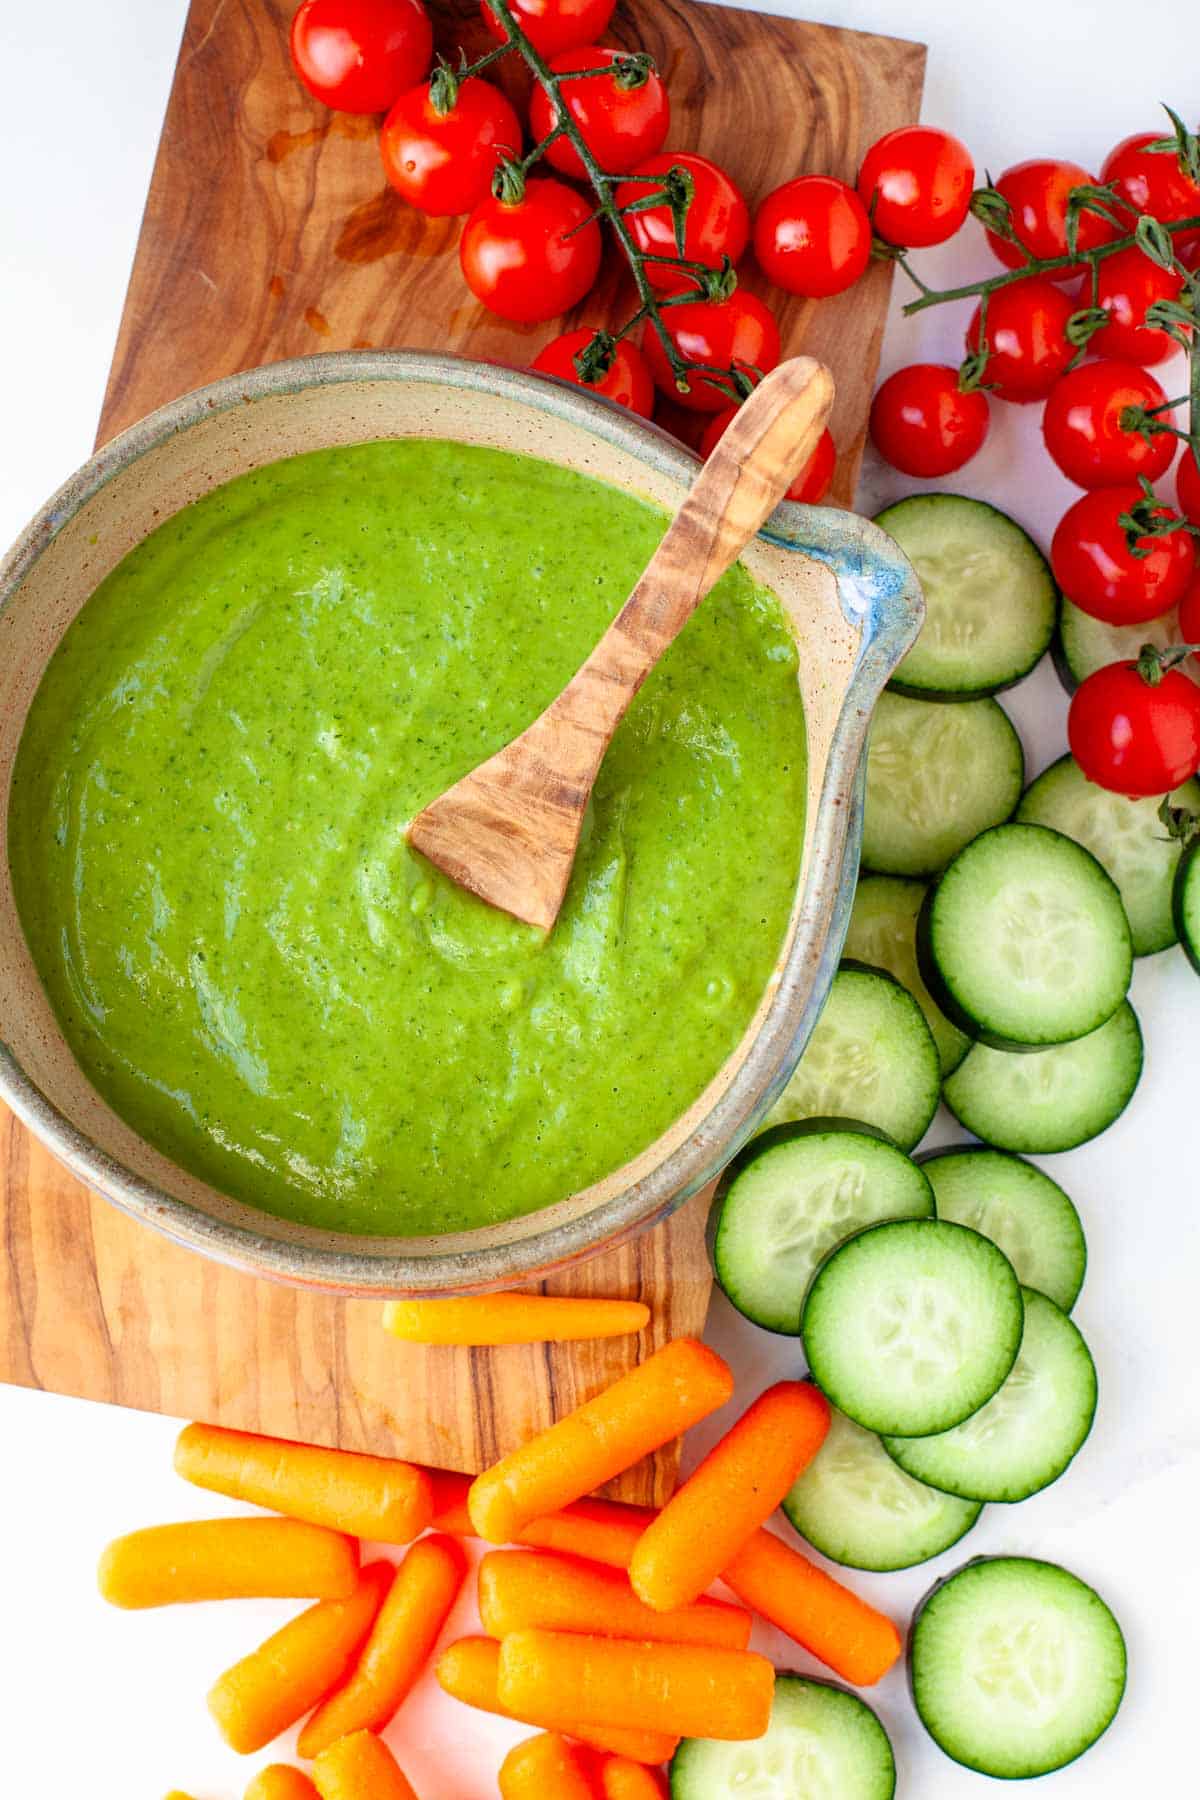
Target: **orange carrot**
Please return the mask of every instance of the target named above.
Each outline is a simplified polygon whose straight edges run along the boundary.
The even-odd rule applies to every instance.
[[[628,1569],[636,1542],[657,1513],[651,1508],[593,1498],[583,1498],[541,1518],[534,1519],[519,1532],[515,1540],[523,1545],[576,1555],[617,1568]]]
[[[243,1754],[253,1753],[271,1742],[315,1705],[344,1675],[378,1611],[393,1580],[392,1565],[380,1561],[364,1569],[356,1592],[347,1600],[322,1602],[300,1614],[218,1678],[208,1695],[209,1710],[230,1747]]]
[[[800,1473],[820,1448],[829,1427],[830,1407],[823,1394],[809,1382],[789,1381],[767,1388],[716,1445],[648,1527],[634,1551],[629,1573],[634,1592],[650,1607],[664,1612],[690,1604],[712,1583],[780,1503]]]
[[[439,1683],[452,1697],[478,1709],[527,1723],[500,1704],[497,1691],[500,1644],[490,1637],[467,1637],[449,1646],[439,1658],[435,1671]],[[670,1760],[677,1746],[677,1736],[648,1731],[577,1727],[573,1724],[567,1729],[570,1736],[578,1738],[599,1749],[639,1763],[660,1764]]]
[[[768,1727],[775,1675],[768,1660],[751,1652],[702,1646],[643,1642],[530,1629],[510,1634],[501,1643],[498,1670],[498,1695],[505,1708],[550,1730],[571,1730],[573,1725],[650,1729],[683,1736],[736,1740],[760,1737]]]
[[[107,1546],[99,1560],[98,1583],[102,1596],[117,1607],[135,1609],[206,1600],[257,1597],[345,1599],[354,1592],[358,1579],[358,1546],[352,1537],[297,1520],[262,1518],[226,1518],[149,1527],[116,1539]]]
[[[606,1756],[597,1760],[595,1773],[602,1800],[667,1800],[667,1786],[659,1772],[617,1756]]]
[[[336,1450],[194,1423],[184,1429],[176,1443],[174,1466],[177,1473],[194,1484],[284,1514],[365,1538],[397,1544],[409,1542],[429,1526],[434,1505],[427,1476],[415,1466],[395,1459]]]
[[[723,1579],[746,1605],[783,1631],[842,1678],[855,1685],[873,1685],[892,1667],[902,1651],[902,1638],[893,1622],[771,1533],[761,1528],[723,1573]]]
[[[325,1699],[302,1729],[297,1746],[300,1756],[311,1759],[337,1739],[361,1729],[383,1730],[411,1689],[425,1665],[466,1574],[467,1562],[461,1546],[449,1536],[431,1536],[421,1539],[405,1556],[355,1665],[344,1684]]]
[[[429,1528],[458,1537],[475,1537],[467,1508],[467,1498],[473,1477],[463,1473],[427,1468],[423,1470],[429,1481],[434,1505]]]
[[[588,1494],[722,1405],[732,1393],[733,1376],[723,1360],[696,1339],[680,1339],[671,1343],[590,1400],[477,1477],[469,1493],[469,1513],[477,1534],[494,1543],[511,1542],[529,1523]]]
[[[245,1791],[244,1800],[318,1800],[317,1790],[304,1772],[292,1766],[278,1763],[264,1768],[253,1778]],[[636,1800],[632,1790],[628,1800]]]
[[[404,1341],[430,1345],[489,1346],[577,1341],[633,1335],[643,1330],[650,1320],[650,1309],[641,1302],[601,1298],[548,1296],[540,1294],[505,1293],[438,1300],[389,1302],[384,1309],[384,1329]]]
[[[337,1739],[315,1759],[312,1777],[321,1800],[417,1800],[416,1793],[379,1737],[365,1730]]]
[[[558,1733],[545,1733],[519,1743],[510,1750],[499,1768],[498,1783],[502,1800],[597,1800],[598,1791],[592,1780],[584,1754]]]
[[[562,1557],[544,1551],[491,1551],[481,1562],[478,1573],[479,1610],[484,1630],[496,1639],[529,1627],[659,1641],[709,1644],[744,1650],[749,1640],[752,1619],[744,1610],[713,1600],[703,1600],[669,1613],[653,1611],[634,1595],[626,1573],[572,1557]]]

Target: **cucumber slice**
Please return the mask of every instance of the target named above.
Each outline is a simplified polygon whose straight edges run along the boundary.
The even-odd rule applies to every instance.
[[[959,1425],[994,1395],[1013,1369],[1022,1335],[1023,1304],[1013,1267],[993,1243],[964,1226],[929,1220],[876,1225],[848,1240],[825,1261],[809,1289],[802,1314],[802,1336],[811,1374],[834,1405],[867,1430],[906,1436],[923,1436]]]
[[[925,883],[907,878],[866,874],[858,883],[844,949],[847,956],[890,973],[918,1001],[938,1049],[943,1077],[960,1064],[970,1045],[970,1039],[948,1020],[935,1003],[921,975],[916,952],[916,922],[926,891]]]
[[[921,1158],[921,1165],[933,1188],[938,1217],[971,1227],[997,1244],[1012,1264],[1021,1284],[1039,1291],[1068,1313],[1074,1304],[1083,1283],[1087,1259],[1086,1240],[1077,1210],[1064,1190],[1036,1166],[1006,1152],[982,1147],[962,1147],[931,1151]]]
[[[1178,866],[1173,892],[1173,915],[1178,938],[1192,967],[1200,974],[1200,844],[1193,844],[1183,855]]]
[[[961,1764],[988,1776],[1015,1779],[1043,1776],[1071,1762],[1098,1740],[1116,1715],[1126,1684],[1126,1649],[1120,1628],[1110,1609],[1093,1589],[1060,1566],[1030,1558],[1006,1556],[972,1560],[928,1594],[915,1615],[909,1643],[909,1669],[913,1698],[924,1727],[947,1754]]]
[[[880,1440],[834,1409],[823,1445],[781,1503],[785,1514],[797,1533],[822,1555],[842,1565],[870,1571],[895,1571],[927,1561],[957,1543],[977,1521],[983,1506],[940,1492],[909,1476],[885,1450]]]
[[[885,972],[844,964],[836,975],[816,1027],[796,1069],[766,1123],[774,1125],[800,1119],[848,1116],[881,1130],[905,1151],[914,1147],[928,1127],[937,1108],[941,1078],[938,1052],[917,1001]]]
[[[917,642],[902,661],[890,685],[899,692],[927,699],[960,701],[994,694],[1027,676],[1051,644],[1058,610],[1058,591],[1046,559],[1025,531],[1005,514],[983,502],[958,495],[935,493],[912,496],[880,512],[875,521],[898,542],[917,572],[925,598],[926,614]]]
[[[758,1800],[893,1800],[896,1784],[895,1760],[887,1734],[873,1711],[858,1696],[832,1684],[785,1672],[778,1672],[768,1731],[758,1739],[734,1742],[684,1738],[673,1757],[669,1771],[671,1800],[725,1800],[726,1796],[741,1795]]]
[[[1132,974],[1132,942],[1128,921],[1115,883],[1089,851],[1062,834],[1041,825],[1008,824],[981,834],[955,858],[926,902],[918,926],[918,954],[925,980],[944,1011],[983,1042],[999,1049],[1041,1048],[1072,1041],[1098,1029],[1124,1001]]]
[[[1112,625],[1091,616],[1064,597],[1061,603],[1057,633],[1051,648],[1056,669],[1067,692],[1071,694],[1089,674],[1115,661],[1136,659],[1143,644],[1150,643],[1160,649],[1181,642],[1176,608],[1159,618],[1131,626]],[[1196,678],[1200,671],[1185,663],[1185,671]]]
[[[854,1232],[885,1219],[933,1217],[933,1189],[919,1168],[893,1143],[851,1120],[811,1120],[780,1125],[756,1137],[725,1170],[713,1202],[712,1254],[717,1281],[734,1306],[756,1325],[783,1334],[798,1335],[802,1304],[814,1272],[829,1251]]]
[[[1027,789],[1016,812],[1018,821],[1048,826],[1068,836],[1091,852],[1117,885],[1131,926],[1134,954],[1141,956],[1161,951],[1178,941],[1171,905],[1171,891],[1180,856],[1181,844],[1169,838],[1158,816],[1160,801],[1155,798],[1131,798],[1110,792],[1090,782],[1069,753],[1045,770]],[[1169,796],[1172,803],[1200,814],[1200,783],[1192,778]]]
[[[1099,1135],[1121,1115],[1137,1087],[1143,1064],[1143,1045],[1139,1022],[1127,1002],[1100,1029],[1076,1041],[1032,1055],[1004,1053],[977,1044],[943,1087],[943,1099],[966,1129],[997,1148],[1023,1153],[1051,1153],[1069,1150]]]
[[[1062,1475],[1090,1433],[1097,1401],[1097,1379],[1094,1363],[1082,1334],[1063,1311],[1041,1293],[1023,1287],[1024,1325],[1021,1347],[1012,1372],[996,1394],[971,1417],[946,1433],[921,1438],[884,1437],[882,1445],[904,1471],[916,1479],[964,1499],[1013,1503],[1041,1491]]]
[[[868,749],[862,855],[864,867],[875,872],[913,876],[935,875],[978,833],[1011,817],[1024,784],[1024,761],[1020,741],[1004,710],[991,699],[946,708],[885,691],[875,708]]]

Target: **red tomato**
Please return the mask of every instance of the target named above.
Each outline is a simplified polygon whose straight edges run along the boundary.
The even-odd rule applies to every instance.
[[[1138,798],[1168,794],[1200,769],[1200,688],[1177,669],[1167,671],[1155,685],[1145,679],[1135,662],[1115,662],[1096,671],[1083,681],[1071,700],[1068,718],[1068,738],[1071,751],[1086,777],[1106,789]]]
[[[750,216],[745,200],[732,179],[710,160],[696,154],[663,152],[644,161],[633,173],[664,176],[675,166],[687,171],[693,181],[693,196],[685,223],[684,257],[716,270],[725,256],[735,264],[743,254],[750,236]],[[670,258],[676,255],[673,221],[667,204],[628,215],[629,228],[640,251]],[[679,274],[665,265],[650,262],[645,270],[653,286],[665,290],[679,286]],[[621,207],[654,191],[648,184],[639,181],[620,184],[616,191],[616,202]]]
[[[1065,475],[1081,487],[1093,489],[1136,481],[1141,475],[1154,482],[1168,470],[1178,441],[1167,432],[1146,439],[1122,423],[1129,408],[1151,409],[1164,403],[1166,394],[1156,379],[1134,363],[1109,360],[1084,363],[1060,377],[1049,393],[1043,418],[1043,430],[1048,452]],[[1159,414],[1167,424],[1174,424],[1173,413]]]
[[[1055,530],[1050,557],[1056,580],[1066,596],[1084,611],[1113,625],[1132,625],[1156,618],[1178,603],[1196,568],[1193,541],[1187,530],[1137,540],[1145,555],[1134,555],[1118,518],[1142,500],[1141,489],[1134,483],[1087,492],[1070,507]],[[1155,515],[1166,519],[1178,516],[1162,506]]]
[[[1185,444],[1176,472],[1176,492],[1179,509],[1194,524],[1200,525],[1200,473],[1197,469],[1195,459],[1189,446]]]
[[[726,301],[688,301],[665,310],[662,316],[671,339],[687,362],[715,365],[717,369],[736,368],[750,375],[766,373],[777,365],[781,351],[780,337],[775,318],[763,302],[739,287]],[[643,337],[643,349],[656,386],[679,405],[694,411],[717,412],[729,407],[729,394],[698,375],[692,376],[688,393],[678,391],[673,370],[655,330],[648,324]]]
[[[665,141],[670,123],[670,107],[667,91],[658,73],[642,67],[640,80],[625,79],[618,73],[571,80],[562,89],[567,108],[600,166],[608,172],[626,173],[656,153]],[[554,56],[549,64],[555,73],[599,67],[621,62],[623,53],[610,48],[589,46]],[[551,144],[545,159],[564,174],[579,180],[587,180],[587,172],[574,146],[564,137]],[[539,86],[534,89],[530,105],[530,123],[534,139],[541,142],[557,123],[548,94]]]
[[[816,505],[823,500],[832,482],[836,464],[836,448],[831,434],[827,428],[822,433],[814,452],[787,491],[786,498],[794,502]],[[709,456],[737,412],[737,407],[730,406],[713,417],[706,426],[700,441],[700,454],[704,459]]]
[[[1193,578],[1179,604],[1178,611],[1178,633],[1180,642],[1185,644],[1200,645],[1200,572]],[[1200,662],[1200,651],[1192,656],[1192,662]]]
[[[654,401],[654,385],[645,358],[628,339],[617,342],[610,368],[598,382],[585,381],[575,366],[575,358],[596,335],[594,328],[584,327],[560,335],[544,346],[534,359],[532,368],[562,378],[619,403],[648,419],[652,414]]]
[[[290,39],[291,58],[302,83],[319,100],[336,109],[358,115],[385,111],[401,92],[419,82],[429,68],[433,49],[432,26],[421,0],[303,0],[292,20]]]
[[[409,203],[431,217],[466,213],[488,194],[500,151],[516,155],[522,146],[522,129],[515,111],[500,90],[474,76],[459,85],[452,105],[442,112],[434,102],[438,84],[421,83],[397,98],[382,127],[381,150],[386,179]]]
[[[465,280],[473,295],[498,316],[518,323],[543,322],[568,310],[584,297],[595,281],[601,258],[601,235],[587,199],[558,180],[533,177],[526,181],[523,196],[514,202],[487,195],[467,218],[460,241],[460,261]]]
[[[1061,289],[1042,277],[1031,278],[994,291],[989,299],[988,338],[991,351],[982,380],[1000,399],[1025,403],[1044,398],[1076,352],[1066,336],[1066,326],[1075,308]],[[979,348],[981,309],[977,306],[966,335],[967,347],[973,351]]]
[[[617,0],[509,0],[510,9],[526,35],[543,56],[547,57],[593,42],[606,31]],[[498,41],[505,41],[505,29],[484,0],[481,13],[489,30]]]
[[[1014,165],[993,183],[1011,207],[1011,223],[1017,239],[1037,259],[1064,256],[1068,250],[1066,234],[1067,203],[1071,188],[1095,184],[1095,178],[1078,164],[1052,159],[1034,159]],[[1099,216],[1085,211],[1080,214],[1077,247],[1082,250],[1093,248],[1120,235],[1114,226]],[[999,260],[1010,268],[1021,267],[1025,260],[1018,246],[989,231],[986,239]],[[1056,279],[1066,279],[1072,271],[1062,270]]]
[[[789,293],[815,298],[838,294],[856,282],[870,264],[871,226],[865,207],[852,187],[830,176],[801,176],[775,189],[761,204],[754,222],[754,248],[758,263],[770,280]]]
[[[1163,132],[1148,132],[1127,137],[1110,152],[1101,169],[1101,182],[1112,185],[1139,212],[1149,213],[1165,224],[1200,215],[1200,187],[1190,178],[1176,154],[1150,151],[1147,146],[1163,137]],[[1200,231],[1177,234],[1174,241],[1181,252],[1200,244]]]
[[[927,247],[943,242],[959,230],[968,213],[975,175],[972,157],[959,139],[932,127],[914,126],[894,130],[877,141],[868,151],[859,172],[858,190],[877,234],[891,244],[907,247]]]
[[[1145,325],[1146,310],[1158,299],[1178,299],[1184,280],[1178,272],[1163,269],[1134,246],[1104,258],[1100,264],[1097,293],[1098,304],[1110,315],[1110,322],[1087,341],[1090,353],[1150,365],[1160,363],[1180,348],[1165,331]]]
[[[989,428],[990,410],[986,394],[979,390],[961,391],[957,368],[922,362],[896,371],[878,389],[870,411],[870,434],[879,452],[890,465],[909,475],[927,478],[949,474],[965,465],[981,448]]]

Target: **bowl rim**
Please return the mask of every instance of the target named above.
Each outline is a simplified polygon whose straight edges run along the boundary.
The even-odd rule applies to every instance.
[[[824,897],[806,931],[802,914],[762,1025],[725,1090],[694,1131],[641,1178],[582,1214],[502,1244],[462,1250],[471,1233],[454,1234],[455,1248],[421,1255],[356,1253],[351,1233],[333,1247],[296,1243],[211,1215],[128,1168],[89,1139],[30,1079],[0,1032],[0,1097],[79,1180],[127,1213],[214,1260],[261,1277],[354,1297],[481,1291],[530,1283],[632,1237],[662,1220],[712,1179],[758,1126],[791,1074],[820,1010],[840,957],[857,873],[865,774],[865,740],[874,703],[919,629],[924,609],[917,577],[897,545],[871,522],[842,509],[782,503],[759,534],[769,543],[830,567],[844,614],[862,633],[839,709],[816,807],[804,895]],[[330,352],[257,367],[184,394],[139,420],[96,451],[43,506],[0,563],[0,614],[54,537],[109,481],[165,442],[218,413],[263,399],[329,385],[385,381],[446,385],[533,406],[575,425],[686,488],[699,460],[666,431],[566,380],[447,353],[386,350]],[[813,967],[814,935],[826,933]]]

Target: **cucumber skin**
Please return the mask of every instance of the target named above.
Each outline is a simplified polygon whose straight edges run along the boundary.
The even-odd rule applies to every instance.
[[[1079,1225],[1079,1237],[1082,1253],[1082,1265],[1077,1286],[1067,1305],[1052,1295],[1046,1295],[1069,1316],[1083,1288],[1088,1266],[1088,1254],[1087,1241],[1078,1209],[1066,1190],[1028,1157],[1017,1152],[997,1148],[981,1141],[965,1144],[959,1143],[928,1150],[914,1155],[914,1162],[923,1167],[942,1158],[979,1152],[1009,1159],[1033,1169],[1047,1182],[1061,1193]],[[931,1176],[931,1183],[934,1187],[936,1209],[936,1184]]]
[[[1172,894],[1172,910],[1179,942],[1191,967],[1200,975],[1200,942],[1192,934],[1185,910],[1186,892],[1187,887],[1200,881],[1200,839],[1183,852],[1176,873]]]
[[[932,939],[932,913],[941,879],[940,875],[929,887],[917,918],[916,943],[918,965],[923,979],[937,1006],[956,1027],[974,1041],[994,1050],[1015,1054],[1035,1054],[1079,1040],[1071,1039],[1037,1043],[1018,1041],[990,1031],[964,1011],[944,980],[934,954]],[[1055,833],[1073,845],[1089,859],[1099,874],[1120,894],[1107,870],[1088,849],[1062,833]],[[1128,998],[1128,989],[1108,1016],[1095,1022],[1083,1036],[1100,1029],[1114,1017]],[[979,838],[1007,827],[1001,825],[988,828]],[[1040,830],[1051,831],[1051,827],[1037,826]]]
[[[894,1800],[897,1778],[893,1747],[888,1733],[872,1707],[854,1690],[840,1682],[818,1676],[806,1675],[794,1670],[776,1669],[776,1691],[783,1684],[794,1681],[809,1687],[822,1688],[846,1696],[871,1715],[880,1731],[891,1757],[891,1787],[887,1794],[880,1793],[879,1800]],[[670,1800],[688,1800],[687,1794],[678,1778],[676,1766],[680,1753],[691,1740],[682,1739],[667,1767],[667,1778]]]
[[[916,1691],[915,1650],[918,1624],[926,1608],[941,1589],[969,1569],[994,1562],[1038,1563],[1078,1581],[1082,1579],[1063,1566],[1048,1559],[999,1554],[994,1556],[980,1555],[969,1559],[957,1569],[936,1580],[918,1602],[913,1612],[907,1639],[905,1662],[907,1683],[914,1710],[923,1727],[942,1752],[958,1765],[994,1779],[1037,1779],[1041,1777],[1018,1776],[999,1777],[966,1762],[944,1747],[925,1724]],[[1123,1664],[1122,1689],[1112,1713],[1098,1735],[1080,1749],[1070,1761],[1076,1761],[1099,1741],[1114,1719],[1124,1696],[1127,1654]],[[1116,1617],[1112,1615],[1124,1647],[1124,1638]],[[1071,1766],[1069,1762],[1057,1766],[1061,1768]],[[1097,1590],[1092,1590],[1106,1606]]]

